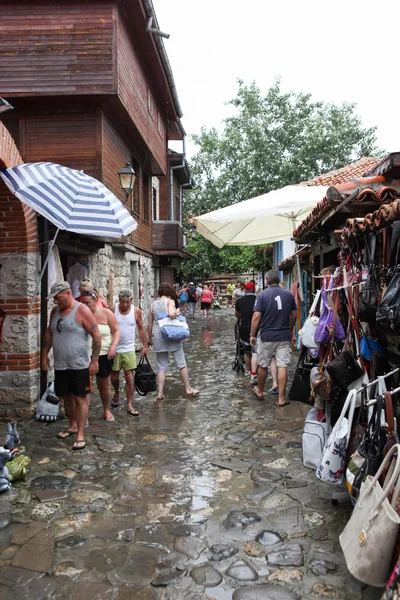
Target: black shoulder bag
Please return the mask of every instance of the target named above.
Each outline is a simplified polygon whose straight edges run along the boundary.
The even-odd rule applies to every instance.
[[[314,403],[314,398],[311,393],[310,373],[312,368],[316,366],[319,363],[306,362],[307,356],[307,349],[303,349],[300,356],[295,372],[293,382],[289,391],[288,398],[293,401],[298,401],[312,406]]]
[[[154,373],[146,355],[143,355],[140,360],[136,368],[135,375],[135,384],[136,390],[140,396],[144,396],[148,394],[146,393],[152,392],[157,390],[157,384],[156,373]]]
[[[391,252],[389,269],[387,275],[387,280],[389,280],[389,285],[377,311],[376,318],[376,322],[379,329],[388,333],[400,333],[400,266],[399,262],[400,246],[400,222],[393,223],[391,246]]]
[[[365,239],[365,245],[367,256],[369,270],[367,279],[360,293],[358,303],[358,320],[374,324],[376,320],[376,315],[380,294],[380,281],[378,269],[376,262],[375,256],[377,240],[377,233],[372,233],[367,237]]]

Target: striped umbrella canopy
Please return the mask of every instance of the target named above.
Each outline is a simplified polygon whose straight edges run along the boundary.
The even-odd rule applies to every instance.
[[[29,206],[51,222],[59,229],[82,234],[117,238],[129,234],[137,228],[137,223],[115,195],[98,180],[80,171],[49,162],[29,163],[0,171],[0,175],[10,190],[25,204]]]

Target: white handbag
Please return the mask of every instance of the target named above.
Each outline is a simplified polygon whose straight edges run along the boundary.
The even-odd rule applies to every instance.
[[[363,484],[356,504],[351,517],[339,538],[349,571],[357,579],[369,585],[377,587],[384,587],[390,575],[391,560],[399,528],[400,518],[395,509],[400,489],[400,447],[397,443],[389,451],[375,477],[369,476]],[[396,462],[393,461],[386,477],[383,490],[379,483],[379,479],[384,469],[388,465],[395,454],[397,454]],[[394,488],[391,504],[387,498]]]
[[[319,409],[313,407],[308,413],[305,422],[302,437],[303,465],[308,468],[316,469],[319,464],[325,444],[330,432],[330,422],[329,418],[322,422],[317,420]]]
[[[320,344],[316,342],[314,338],[317,327],[319,320],[319,318],[314,314],[321,294],[321,290],[318,290],[311,307],[309,313],[309,315],[304,324],[302,328],[299,332],[300,342],[306,347],[310,349],[314,349],[319,348]]]
[[[343,483],[345,475],[345,461],[348,443],[350,436],[356,401],[357,391],[352,389],[348,394],[340,415],[325,445],[316,473],[317,477],[325,482],[337,485]],[[348,418],[345,416],[348,411]]]

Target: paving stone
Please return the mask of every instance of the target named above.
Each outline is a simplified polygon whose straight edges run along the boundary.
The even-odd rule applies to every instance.
[[[253,433],[254,432],[244,431],[234,431],[236,432],[231,432],[226,435],[225,438],[229,441],[237,443],[241,443],[248,439],[252,437]]]
[[[304,488],[309,486],[308,482],[300,479],[296,479],[286,478],[285,481],[285,485],[287,489],[291,489]]]
[[[58,475],[44,475],[36,478],[32,481],[30,486],[32,491],[41,490],[66,490],[70,487],[71,483],[70,479],[66,477]]]
[[[325,527],[322,526],[314,528],[311,531],[311,535],[314,540],[319,541],[327,540],[328,538],[328,529]]]
[[[248,542],[243,546],[243,550],[248,556],[255,557],[263,557],[265,553],[265,550],[259,543],[255,542]]]
[[[295,569],[280,569],[268,576],[268,581],[283,583],[292,584],[302,582],[304,575],[301,570]]]
[[[290,544],[280,547],[278,550],[267,553],[266,558],[269,566],[302,566],[304,563],[304,559],[302,547],[298,544]]]
[[[301,419],[296,419],[288,421],[282,421],[277,424],[277,426],[279,430],[289,432],[293,432],[304,428],[304,420],[303,418]]]
[[[74,536],[71,536],[64,538],[57,541],[55,545],[57,549],[72,549],[81,547],[85,545],[86,541],[85,539],[78,537]]]
[[[210,550],[212,553],[210,560],[217,562],[230,558],[238,552],[238,548],[235,547],[229,544],[217,544],[210,547]]]
[[[225,529],[239,528],[244,529],[249,526],[261,521],[261,517],[254,512],[246,511],[232,510],[222,524]]]
[[[339,598],[342,596],[336,589],[333,585],[322,583],[317,583],[312,586],[311,591],[312,596],[319,598]]]
[[[203,564],[193,568],[190,572],[190,577],[194,580],[196,584],[201,585],[205,587],[216,587],[221,583],[223,579],[221,575],[212,565],[208,564]]]
[[[162,591],[161,596],[156,600],[212,600],[214,599],[203,592],[192,591],[186,587],[178,586],[168,586],[165,590]]]
[[[229,458],[225,459],[221,458],[221,459],[216,458],[211,461],[212,465],[219,467],[223,469],[228,469],[240,473],[245,473],[249,472],[255,462],[255,459],[253,460],[237,458]]]
[[[269,514],[268,519],[274,527],[275,526],[279,530],[285,532],[291,531],[293,529],[298,525],[298,512],[296,508],[291,508],[286,510],[280,511],[274,514]]]
[[[207,545],[206,542],[198,538],[190,537],[179,537],[175,539],[174,546],[174,550],[183,554],[187,556],[192,559],[197,559],[200,555],[202,551],[206,549]]]
[[[35,491],[35,495],[39,501],[43,503],[48,502],[53,502],[67,498],[68,496],[67,492],[62,490],[51,490],[47,489],[45,490],[39,490]]]
[[[11,563],[13,567],[21,567],[29,570],[42,572],[43,573],[49,573],[51,570],[51,562],[54,542],[51,529],[42,531],[25,543],[15,555]]]
[[[13,525],[13,534],[10,540],[12,544],[16,544],[21,546],[29,540],[35,536],[41,531],[46,528],[47,524],[36,521],[31,521],[27,523],[19,523]]]
[[[4,549],[0,555],[0,559],[5,561],[10,560],[12,559],[20,548],[20,546],[14,545],[8,547]]]
[[[257,490],[248,494],[246,494],[246,498],[252,501],[257,503],[266,498],[276,490],[272,487],[269,487],[269,488]]]
[[[233,593],[232,600],[299,600],[299,596],[295,593],[289,591],[278,585],[272,584],[263,584],[259,585],[238,587]]]
[[[61,505],[58,503],[53,502],[49,503],[39,504],[33,508],[31,515],[33,518],[41,520],[46,520],[54,514],[60,511]]]
[[[157,575],[151,582],[151,586],[158,587],[165,586],[176,583],[187,573],[186,569],[172,568],[174,569],[160,571]]]
[[[188,536],[201,536],[205,534],[206,528],[206,524],[200,523],[169,523],[167,526],[167,530],[170,534],[183,537]]]
[[[324,517],[320,514],[316,512],[312,512],[314,513],[309,513],[303,514],[303,517],[304,525],[311,528],[311,527],[318,526],[322,525],[325,521]]]
[[[286,508],[294,503],[293,499],[289,496],[285,494],[281,493],[274,493],[265,499],[262,503],[263,509],[269,510],[273,510],[277,509]]]
[[[289,441],[285,443],[285,446],[290,449],[302,449],[302,442],[298,441]]]
[[[283,457],[273,461],[274,462],[268,463],[268,468],[271,469],[283,470],[288,468],[291,464],[291,463],[287,458]]]
[[[253,581],[258,580],[258,573],[253,568],[250,564],[243,560],[237,560],[227,569],[226,574],[231,577],[240,581]]]
[[[263,546],[270,546],[274,545],[283,541],[283,539],[277,532],[265,530],[256,535],[256,542],[257,542]]]
[[[263,483],[276,483],[282,480],[282,475],[276,472],[271,472],[267,469],[254,468],[251,472],[251,479],[256,482]]]

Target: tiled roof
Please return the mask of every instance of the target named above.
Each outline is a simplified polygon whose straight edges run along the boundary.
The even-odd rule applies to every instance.
[[[364,157],[352,163],[337,170],[326,173],[304,182],[300,185],[315,186],[334,186],[341,183],[345,183],[355,178],[364,176],[367,172],[377,165],[382,159],[377,157]]]
[[[351,218],[347,219],[345,227],[341,232],[341,239],[344,241],[348,241],[358,236],[390,225],[396,221],[400,220],[400,191],[399,193],[399,197],[389,204],[381,204],[378,209],[371,213],[369,213],[363,218]]]

